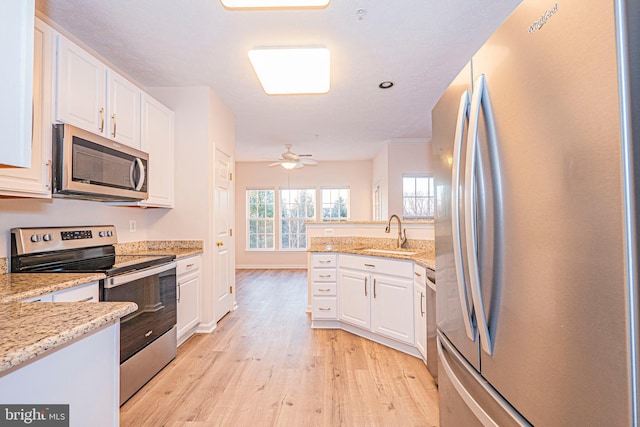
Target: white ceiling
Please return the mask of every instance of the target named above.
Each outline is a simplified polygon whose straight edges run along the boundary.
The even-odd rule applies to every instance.
[[[312,153],[317,160],[347,160],[372,158],[385,140],[407,138],[431,138],[430,112],[442,92],[468,59],[518,4],[521,0],[332,0],[326,9],[291,11],[228,11],[216,0],[36,0],[37,8],[143,86],[210,86],[233,111],[236,119],[236,161],[257,161],[276,158],[284,151],[284,144],[291,143],[296,153]],[[249,63],[247,52],[254,47],[274,45],[324,45],[331,50],[331,91],[324,95],[269,96],[264,93]],[[390,79],[396,86],[387,90],[378,89],[378,83]],[[358,20],[358,8],[367,12]]]

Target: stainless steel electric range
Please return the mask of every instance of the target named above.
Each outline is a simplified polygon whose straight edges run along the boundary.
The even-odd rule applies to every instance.
[[[113,225],[95,226],[28,228],[11,228],[11,273],[61,272],[103,272],[107,277],[100,281],[100,301],[130,301],[138,304],[138,310],[120,319],[120,405],[127,400],[176,356],[177,343],[176,326],[176,264],[174,255],[116,255],[115,248],[117,241],[116,229]]]

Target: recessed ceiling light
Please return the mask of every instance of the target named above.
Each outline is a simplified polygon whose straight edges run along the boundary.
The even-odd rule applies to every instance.
[[[221,0],[221,2],[225,8],[232,9],[242,9],[247,8],[251,9],[280,8],[325,8],[331,0]]]
[[[327,93],[330,88],[330,51],[323,47],[277,47],[275,48],[257,48],[249,51],[248,55],[251,63],[265,92],[270,95],[283,94],[320,94]]]
[[[387,89],[391,88],[394,84],[393,82],[389,81],[384,81],[379,84],[379,88],[383,89]]]

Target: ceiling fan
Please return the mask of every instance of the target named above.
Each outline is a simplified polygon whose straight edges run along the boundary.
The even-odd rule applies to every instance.
[[[311,166],[317,165],[317,161],[310,158],[313,155],[309,154],[297,154],[291,151],[292,144],[285,144],[287,151],[281,154],[281,158],[277,161],[268,165],[270,167],[279,165],[286,169],[302,168],[306,165]]]

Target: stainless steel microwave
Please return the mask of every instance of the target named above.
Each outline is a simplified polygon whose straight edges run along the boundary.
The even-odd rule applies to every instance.
[[[62,197],[102,201],[133,201],[146,199],[148,195],[147,184],[148,154],[68,124],[55,124],[53,128],[53,158],[52,191],[54,197]]]

